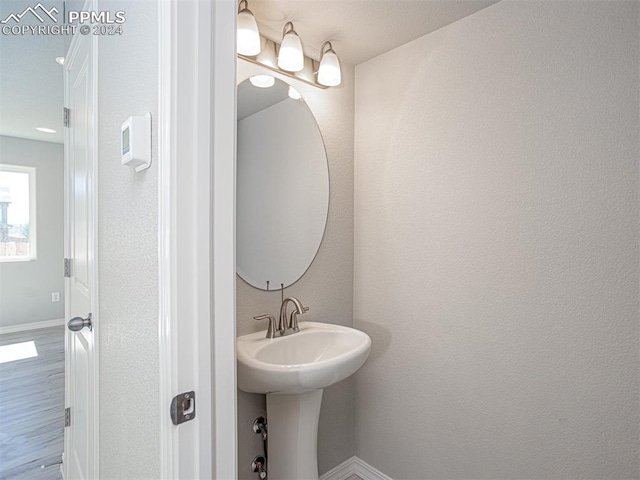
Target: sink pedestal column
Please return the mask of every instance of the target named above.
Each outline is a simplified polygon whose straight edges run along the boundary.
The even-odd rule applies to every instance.
[[[268,448],[267,471],[269,480],[318,480],[317,451],[317,442],[318,426],[323,390],[319,389],[308,393],[298,394],[267,394]]]

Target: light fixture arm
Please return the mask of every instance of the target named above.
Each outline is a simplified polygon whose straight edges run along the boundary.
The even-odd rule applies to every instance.
[[[239,2],[238,9],[238,13],[240,13],[244,11],[248,11],[250,12],[248,8],[248,1],[246,0],[240,0]],[[244,8],[242,8],[242,6],[244,3]]]
[[[330,52],[336,53],[335,52],[332,47],[332,45],[330,41],[325,41],[322,45],[320,51],[320,55],[321,55],[320,59],[321,61],[325,53]],[[325,46],[327,46],[328,44],[329,49],[325,51]]]
[[[290,21],[286,23],[283,28],[283,32],[282,37],[284,38],[286,34],[291,33],[297,35],[297,32],[295,32],[293,23]],[[288,29],[287,31],[287,27],[290,27],[289,31]],[[247,0],[242,0],[245,1]]]

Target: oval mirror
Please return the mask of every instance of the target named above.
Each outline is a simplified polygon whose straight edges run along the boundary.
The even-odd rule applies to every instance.
[[[307,270],[315,257],[323,237],[328,213],[329,191],[328,165],[323,140],[314,116],[298,92],[283,81],[267,76],[258,76],[244,81],[238,86],[237,165],[237,272],[248,284],[263,290],[278,290],[282,283],[286,287],[296,282]]]

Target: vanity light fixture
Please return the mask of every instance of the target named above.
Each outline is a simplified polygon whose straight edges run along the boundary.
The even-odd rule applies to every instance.
[[[262,88],[267,88],[272,87],[275,83],[275,78],[270,75],[256,75],[249,78],[251,84],[257,87]]]
[[[295,31],[292,22],[287,22],[283,29],[283,36],[278,57],[278,67],[289,72],[300,72],[304,67],[304,57],[301,40]]]
[[[257,22],[247,7],[247,0],[240,0],[238,15],[237,42],[237,56],[241,59],[277,73],[318,88],[324,89],[341,84],[341,69],[339,60],[330,41],[323,42],[320,52],[320,60],[305,56],[301,40],[295,30],[292,22],[287,22],[284,26],[280,43],[260,34],[257,27]],[[254,85],[264,88],[273,86],[273,79],[256,79],[256,75],[250,80]],[[253,48],[244,47],[248,42],[248,38],[253,38]]]
[[[237,53],[242,55],[255,56],[261,52],[261,43],[259,31],[256,20],[252,13],[248,8],[247,0],[240,0],[238,8],[237,27]]]
[[[334,50],[330,41],[325,41],[321,48],[321,54],[320,63],[317,76],[318,83],[327,86],[336,86],[341,84],[341,70],[339,60]],[[328,46],[328,49],[324,49]]]
[[[36,131],[37,130],[44,133],[56,133],[56,130],[51,129],[46,127],[36,127]]]
[[[65,59],[65,57],[56,57],[55,59],[58,64],[63,65],[64,65]]]

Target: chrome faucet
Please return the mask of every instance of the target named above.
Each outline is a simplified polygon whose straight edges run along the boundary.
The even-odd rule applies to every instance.
[[[284,336],[295,333],[299,331],[297,316],[306,312],[310,309],[303,306],[299,300],[294,297],[289,297],[283,300],[280,311],[280,317],[278,325],[278,336]],[[291,314],[287,323],[287,309],[289,301],[295,305],[295,309]]]
[[[266,338],[274,338],[289,335],[299,331],[297,315],[302,314],[308,311],[310,307],[304,307],[299,300],[294,297],[290,297],[283,300],[280,311],[280,319],[276,328],[274,315],[263,315],[252,317],[256,320],[268,320],[268,326],[266,334]],[[289,302],[293,303],[295,307],[287,320],[287,308]]]

